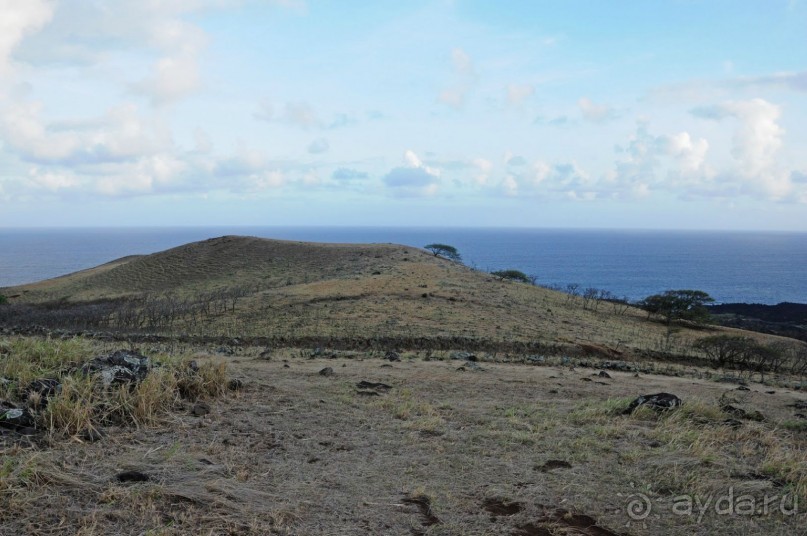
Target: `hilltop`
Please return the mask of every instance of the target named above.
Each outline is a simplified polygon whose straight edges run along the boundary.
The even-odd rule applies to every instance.
[[[194,337],[235,337],[291,346],[317,345],[361,349],[380,345],[411,348],[515,350],[555,353],[564,351],[618,358],[664,354],[691,355],[691,342],[711,333],[682,325],[671,331],[660,323],[648,321],[647,313],[620,303],[584,299],[533,285],[503,280],[417,248],[390,244],[334,244],[285,241],[250,237],[226,236],[188,244],[151,255],[131,256],[62,277],[3,290],[22,310],[16,314],[16,322],[89,330]]]

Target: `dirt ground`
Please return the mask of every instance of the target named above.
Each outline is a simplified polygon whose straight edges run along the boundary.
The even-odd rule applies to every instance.
[[[583,535],[804,534],[807,504],[797,479],[781,477],[770,468],[779,463],[804,474],[804,430],[784,430],[779,424],[797,418],[792,404],[807,400],[807,394],[753,384],[739,392],[736,385],[681,378],[608,371],[609,379],[594,369],[414,359],[391,363],[377,358],[327,359],[275,354],[270,361],[249,356],[228,357],[230,375],[244,381],[244,389],[198,407],[187,403],[159,426],[147,429],[106,429],[100,441],[74,438],[46,445],[4,441],[4,458],[27,466],[26,485],[7,490],[0,534],[118,534],[485,535]],[[617,413],[631,397],[656,392],[673,392],[685,401],[678,415],[660,415],[648,409],[627,417]],[[765,423],[741,418],[731,424],[716,408],[724,393],[736,407],[763,412]],[[131,470],[149,480],[119,482],[116,475]],[[740,495],[755,498],[755,514],[735,503]],[[699,501],[687,512],[682,495]],[[761,509],[763,499],[777,496],[768,509]],[[386,384],[361,387],[359,381]],[[328,366],[333,374],[319,374]]]

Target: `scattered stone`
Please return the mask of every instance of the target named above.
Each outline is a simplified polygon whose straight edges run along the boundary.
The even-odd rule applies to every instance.
[[[330,367],[325,367],[319,371],[319,375],[329,377],[327,376],[332,376],[334,373],[333,369]]]
[[[392,362],[400,362],[401,360],[400,356],[397,352],[393,351],[389,351],[385,353],[384,359],[389,361]]]
[[[233,349],[229,347],[224,346],[220,346],[214,351],[217,353],[223,355],[232,356],[234,353]]]
[[[192,407],[191,412],[192,414],[199,417],[204,416],[210,413],[210,406],[206,403],[202,402],[198,402]]]
[[[555,469],[569,469],[573,467],[569,462],[562,460],[550,460],[540,466],[537,466],[534,468],[542,472],[547,472],[551,471]]]
[[[660,448],[662,445],[663,444],[659,441],[655,440],[651,441],[647,444],[650,448]]]
[[[629,372],[634,371],[634,367],[626,362],[622,361],[605,361],[599,366],[604,369],[620,371],[625,372]]]
[[[388,364],[383,364],[379,367],[382,368],[395,368],[392,365],[387,363]]]
[[[750,388],[746,386],[742,385],[741,385],[737,387],[736,390],[741,391],[750,391]]]
[[[393,388],[390,385],[378,382],[371,382],[363,380],[356,384],[357,388],[362,389],[369,389],[386,392]]]
[[[233,378],[228,381],[227,386],[229,390],[234,391],[241,390],[244,386],[244,382],[241,380],[237,378]]]
[[[117,481],[122,483],[135,482],[146,482],[150,480],[150,476],[145,473],[138,471],[131,470],[133,471],[124,471],[119,473],[114,477]]]
[[[601,371],[596,375],[602,378],[606,378],[610,379],[612,378],[608,373],[604,371]]]
[[[134,352],[120,350],[107,355],[97,357],[84,365],[81,370],[86,374],[98,373],[102,383],[106,387],[115,384],[120,384],[132,382],[136,383],[142,381],[147,375],[151,367],[149,358]]]
[[[311,351],[310,355],[308,356],[312,358],[321,356],[323,353],[322,347],[318,347]]]
[[[546,358],[544,356],[540,355],[530,355],[526,357],[526,361],[527,361],[533,364],[542,364],[546,362]]]
[[[283,365],[283,368],[290,368],[290,365],[286,363],[286,364]]]
[[[789,406],[798,409],[807,409],[807,401],[799,400]]]
[[[488,498],[483,501],[482,507],[494,516],[511,516],[523,511],[523,504],[515,501],[511,502],[500,498]]]
[[[656,393],[658,394],[644,395],[640,396],[630,403],[628,407],[623,412],[623,414],[632,414],[639,406],[646,405],[658,410],[669,410],[681,406],[683,402],[680,398],[675,395],[667,393]]]
[[[456,352],[452,352],[450,356],[451,360],[463,360],[473,362],[477,361],[476,355],[468,352],[462,351],[458,351]]]
[[[0,428],[6,428],[28,436],[27,429],[35,429],[35,422],[33,414],[26,408],[19,408],[14,404],[10,402],[0,400]]]
[[[772,391],[766,391],[766,394],[773,395],[771,394],[776,394],[776,391],[770,390]]]
[[[720,404],[720,409],[726,413],[740,419],[750,420],[760,422],[764,421],[765,419],[761,412],[757,410],[750,412],[748,412],[741,408],[726,403]]]
[[[268,361],[271,360],[272,354],[272,350],[271,348],[267,348],[259,354],[259,359]]]
[[[589,378],[583,377],[585,378],[581,378],[581,381],[588,382],[592,382],[591,378]]]

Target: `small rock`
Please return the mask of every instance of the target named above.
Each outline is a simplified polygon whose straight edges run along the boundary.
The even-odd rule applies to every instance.
[[[272,350],[268,348],[266,350],[262,351],[259,355],[259,359],[268,361],[271,360],[272,354]]]
[[[150,476],[145,473],[138,471],[125,471],[117,474],[115,477],[116,480],[122,483],[133,482],[146,482],[150,480]]]
[[[356,384],[357,388],[362,389],[372,389],[378,391],[383,391],[385,392],[393,388],[391,386],[383,383],[377,382],[371,382],[363,380]]]
[[[640,396],[630,403],[628,407],[623,412],[623,414],[631,414],[637,408],[642,405],[647,405],[655,409],[662,410],[666,410],[673,409],[682,405],[683,401],[675,395],[667,393],[658,393],[656,394]]]
[[[191,412],[192,414],[199,417],[204,416],[210,413],[210,406],[206,403],[202,402],[198,402],[192,407]]]
[[[604,371],[600,371],[597,375],[602,378],[607,378],[611,379],[612,378],[608,373]]]
[[[241,390],[244,386],[244,382],[238,378],[234,378],[229,380],[227,386],[229,390],[234,391]]]
[[[743,391],[750,391],[750,388],[742,385],[741,385],[737,387],[736,390]]]
[[[461,360],[470,361],[474,362],[477,361],[477,357],[473,354],[469,352],[462,351],[453,352],[449,357],[453,360]]]
[[[327,376],[332,376],[334,373],[333,369],[330,367],[325,367],[319,371],[319,375],[329,377]]]
[[[88,428],[83,431],[80,436],[83,440],[91,443],[96,442],[104,438],[105,434],[100,430],[93,428]]]
[[[400,356],[397,352],[393,351],[387,351],[385,355],[384,359],[389,361],[392,362],[400,362],[401,360]]]
[[[569,462],[562,460],[550,460],[540,466],[537,466],[534,468],[543,472],[547,472],[556,469],[568,469],[573,467]]]
[[[34,415],[27,408],[18,408],[11,402],[0,401],[0,427],[10,429],[19,432],[26,428],[31,428],[35,427]]]

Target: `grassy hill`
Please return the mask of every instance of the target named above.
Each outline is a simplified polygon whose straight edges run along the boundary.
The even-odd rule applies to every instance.
[[[645,312],[618,304],[591,301],[523,283],[509,282],[413,248],[394,245],[316,244],[224,236],[146,256],[132,256],[52,280],[1,290],[12,302],[0,307],[0,397],[31,408],[39,427],[31,437],[0,428],[0,534],[435,534],[582,535],[801,534],[807,518],[796,506],[807,500],[806,374],[786,366],[776,374],[698,366],[693,340],[718,334],[754,337],[761,343],[801,344],[801,363],[807,363],[804,343],[727,328],[672,326],[648,319]],[[84,374],[82,365],[129,345],[160,364],[141,383],[107,387]],[[685,401],[677,409],[623,411],[640,394],[671,392]],[[725,515],[711,509],[729,498],[752,497],[765,513]],[[27,387],[35,379],[57,377],[62,383],[46,404]],[[7,327],[25,324],[51,326],[48,338]],[[52,327],[93,334],[115,332],[128,343],[111,337],[73,337]],[[475,350],[479,362],[451,360],[452,350]],[[623,367],[608,365],[591,356],[635,361]],[[680,509],[682,497],[698,502],[693,514]],[[379,359],[392,349],[403,350],[395,363]],[[679,360],[658,366],[651,358]],[[546,354],[544,359],[526,359],[528,353]]]
[[[417,248],[388,244],[328,244],[282,241],[248,237],[227,236],[193,243],[150,255],[128,257],[91,269],[33,284],[2,290],[15,304],[37,304],[41,308],[58,309],[78,323],[85,314],[99,317],[78,326],[103,329],[108,323],[120,331],[144,331],[173,335],[267,338],[286,341],[321,341],[323,345],[360,346],[376,340],[393,345],[425,348],[439,341],[438,347],[547,350],[558,347],[611,357],[653,354],[691,355],[691,341],[713,333],[707,330],[677,327],[673,330],[649,320],[643,311],[607,302],[585,302],[580,298],[528,284],[501,280]]]

